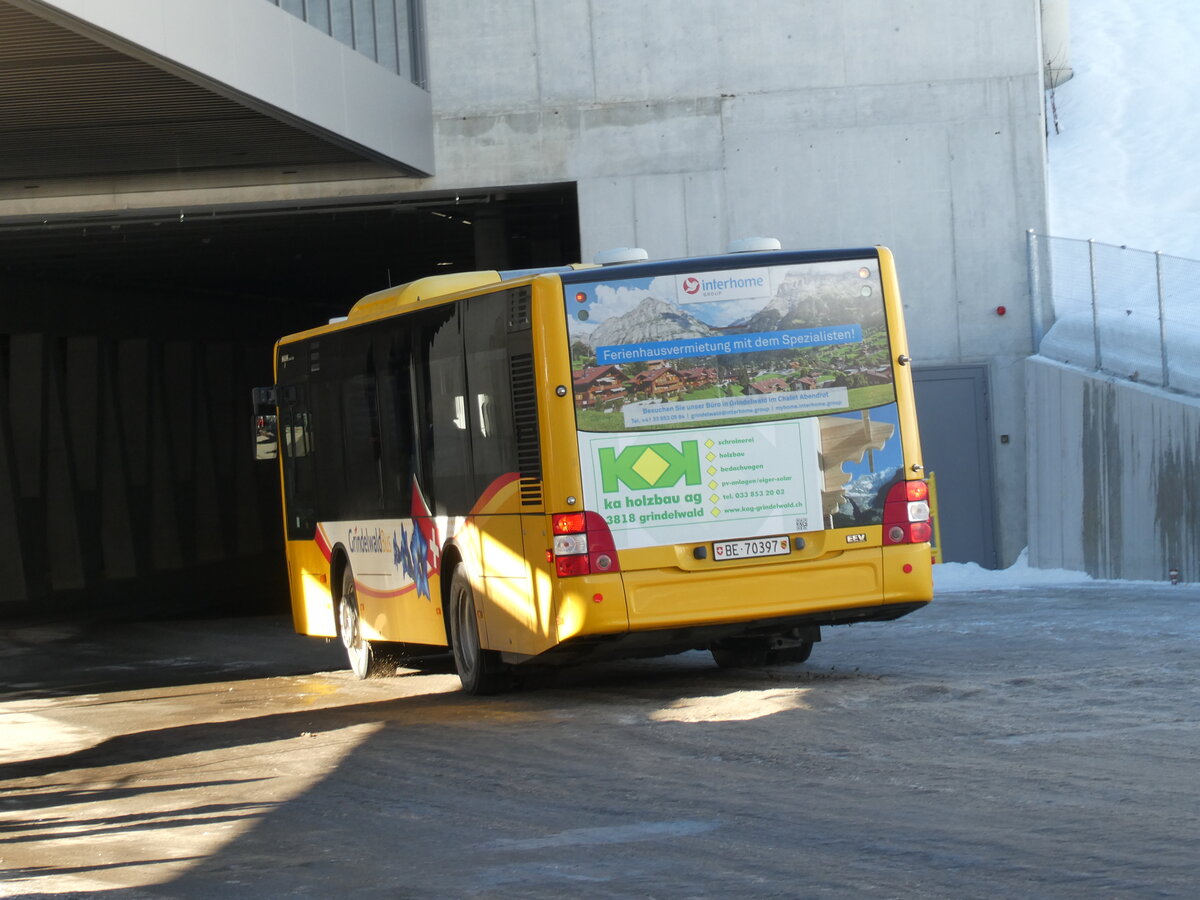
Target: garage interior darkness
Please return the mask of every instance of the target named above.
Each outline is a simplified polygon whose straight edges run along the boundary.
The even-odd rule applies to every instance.
[[[348,206],[230,209],[200,214],[161,211],[0,227],[0,532],[9,538],[0,543],[0,615],[86,608],[132,614],[280,610],[287,604],[276,469],[252,460],[249,389],[271,381],[271,344],[279,336],[343,315],[359,296],[419,277],[446,272],[558,265],[580,258],[575,185],[554,185],[532,190],[492,190],[454,195],[393,197]]]
[[[11,280],[72,282],[127,291],[207,293],[213,303],[240,303],[246,297],[292,309],[310,309],[319,315],[339,315],[362,295],[431,274],[494,268],[522,268],[579,261],[578,220],[574,185],[555,185],[531,190],[503,190],[363,202],[350,206],[267,207],[194,213],[174,210],[49,221],[39,225],[0,225],[0,278]]]
[[[529,189],[492,188],[437,194],[409,192],[341,201],[172,209],[127,209],[86,216],[44,218],[24,211],[0,222],[0,536],[0,616],[78,607],[130,614],[208,609],[262,611],[286,604],[277,472],[253,461],[249,388],[271,383],[271,346],[278,337],[344,315],[359,296],[436,272],[557,265],[579,259],[579,232],[575,185],[558,184]],[[278,196],[279,185],[411,176],[406,161],[367,151],[349,134],[327,133],[255,100],[215,76],[176,63],[125,35],[34,0],[0,0],[0,194],[17,211],[59,197],[127,192],[128,198],[202,185],[261,189],[260,198]]]

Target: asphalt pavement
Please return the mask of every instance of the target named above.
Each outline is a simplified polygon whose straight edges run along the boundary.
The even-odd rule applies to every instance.
[[[1195,897],[1200,880],[1197,645],[1200,586],[1093,583],[941,593],[929,607],[896,622],[827,629],[808,662],[775,668],[718,670],[705,652],[580,668],[499,698],[467,698],[445,662],[360,683],[345,670],[340,645],[294,635],[281,617],[120,623],[79,620],[0,623],[0,897],[200,898],[353,897]]]

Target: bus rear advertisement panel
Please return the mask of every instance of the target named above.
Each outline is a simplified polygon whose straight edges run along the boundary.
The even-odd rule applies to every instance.
[[[565,288],[585,504],[603,513],[620,549],[800,532],[882,522],[879,492],[904,468],[881,270],[876,259],[844,259],[627,278],[620,276],[569,284]]]
[[[521,666],[708,647],[719,665],[756,665],[806,660],[824,625],[895,618],[930,600],[929,518],[899,295],[890,252],[874,249],[761,253],[520,273],[466,273],[423,280],[363,298],[345,320],[282,339],[276,351],[275,417],[258,410],[259,454],[278,446],[288,565],[297,630],[340,637],[360,678],[385,670],[395,654],[450,648],[466,691],[486,693],[507,687]]]
[[[809,531],[821,528],[821,486],[819,461],[819,429],[814,419],[736,427],[716,427],[618,435],[580,432],[580,456],[586,505],[601,512],[613,533],[618,549],[718,540],[737,534],[745,537]]]

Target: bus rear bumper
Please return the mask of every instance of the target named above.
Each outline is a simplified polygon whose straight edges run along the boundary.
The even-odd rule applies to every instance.
[[[881,613],[870,618],[891,618],[887,608],[894,604],[923,604],[932,598],[931,565],[928,544],[865,548],[802,561],[732,566],[724,569],[719,562],[695,573],[672,568],[623,572],[630,631],[735,623],[813,615],[834,616],[827,624],[837,624],[837,613],[842,612],[847,621],[862,620],[862,615],[850,611],[875,608]]]
[[[926,605],[933,595],[929,544],[864,548],[796,562],[706,567],[701,573],[669,568],[628,571],[603,578],[605,599],[601,604],[584,601],[599,584],[595,578],[569,592],[562,607],[583,613],[559,622],[561,643],[535,657],[510,660],[552,666],[613,659],[667,655],[702,648],[730,638],[806,634],[818,641],[820,627],[896,619]],[[619,579],[624,589],[624,604],[620,603]]]
[[[531,660],[535,665],[552,667],[627,658],[662,656],[709,647],[716,642],[734,638],[781,635],[791,632],[813,634],[818,641],[820,626],[844,625],[869,621],[886,621],[898,618],[924,606],[928,601],[879,604],[745,622],[631,631],[619,634],[580,636],[568,640]]]

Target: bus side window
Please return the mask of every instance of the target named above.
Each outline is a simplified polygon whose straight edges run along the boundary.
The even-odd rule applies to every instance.
[[[471,467],[470,434],[466,427],[467,408],[465,401],[467,390],[459,306],[452,304],[429,310],[414,321],[413,371],[420,374],[415,393],[420,451],[419,479],[434,515],[466,515],[477,497],[470,475]]]
[[[503,291],[466,300],[464,323],[464,344],[468,383],[471,444],[475,495],[480,497],[497,478],[518,471],[508,354],[508,293]]]
[[[406,326],[397,325],[379,337],[376,347],[378,360],[378,399],[381,415],[382,465],[385,515],[389,517],[407,517],[411,514],[412,482],[415,460],[414,414],[412,388],[410,336]]]
[[[347,335],[341,358],[343,377],[341,395],[342,431],[344,454],[345,497],[341,514],[356,518],[369,518],[381,514],[383,505],[383,481],[379,414],[374,356],[369,338],[359,335]]]
[[[342,430],[341,387],[331,376],[333,366],[328,363],[333,343],[326,337],[325,346],[327,363],[320,380],[313,378],[308,385],[311,414],[311,433],[319,463],[315,471],[315,483],[312,488],[318,521],[335,520],[347,516],[347,492],[345,484],[346,471]]]
[[[307,412],[290,412],[284,417],[285,421],[283,429],[285,450],[288,457],[297,458],[308,456],[311,451],[311,429]]]
[[[316,522],[314,435],[303,384],[293,384],[279,387],[281,431],[286,476],[284,480],[287,515],[287,536],[291,539],[310,539]]]

